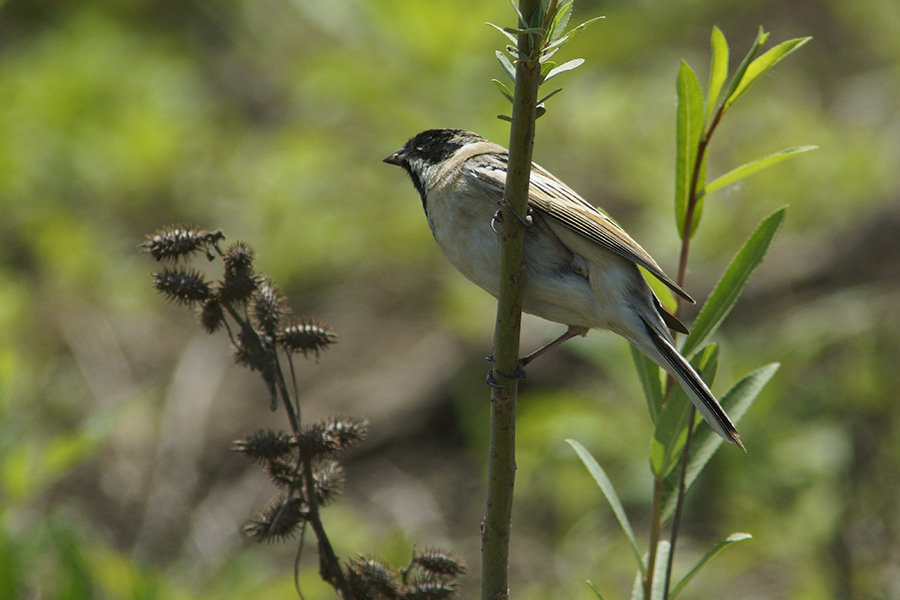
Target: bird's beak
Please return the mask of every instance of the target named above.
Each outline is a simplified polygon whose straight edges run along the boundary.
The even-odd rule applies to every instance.
[[[383,159],[383,162],[394,165],[401,166],[405,165],[407,161],[406,158],[406,152],[405,148],[401,148],[401,149],[393,153],[387,157]]]

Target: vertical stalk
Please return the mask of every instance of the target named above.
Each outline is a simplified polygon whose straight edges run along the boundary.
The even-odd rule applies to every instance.
[[[508,598],[508,561],[515,468],[515,426],[520,326],[523,288],[525,279],[524,257],[525,225],[520,219],[526,216],[535,124],[535,114],[540,72],[538,57],[542,40],[534,34],[520,33],[517,41],[520,54],[532,60],[517,60],[506,187],[501,205],[501,279],[494,339],[494,367],[492,373],[494,384],[491,396],[491,423],[487,499],[482,536],[482,600],[504,600]],[[519,24],[519,28],[527,28],[530,23],[538,22],[539,0],[519,0],[519,11],[528,22]]]

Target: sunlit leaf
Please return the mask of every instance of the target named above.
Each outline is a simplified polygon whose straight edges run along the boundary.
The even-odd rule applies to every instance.
[[[645,569],[632,528],[622,505],[611,482],[602,468],[588,451],[578,442],[568,438],[567,443],[573,448],[600,488],[611,507],[623,531],[628,539],[637,562],[642,573]]]
[[[690,333],[681,349],[683,355],[689,356],[714,333],[733,308],[740,296],[748,279],[761,263],[784,219],[786,208],[782,208],[767,217],[750,236],[730,264],[701,309]]]
[[[671,590],[669,594],[669,598],[675,598],[684,587],[699,571],[704,566],[714,557],[727,547],[735,543],[752,538],[751,534],[743,533],[735,533],[720,541],[710,548],[698,562]]]
[[[776,65],[787,56],[807,43],[812,37],[804,37],[786,41],[772,48],[751,62],[736,88],[729,96],[726,101],[726,107],[732,104],[761,76]]]
[[[560,74],[574,69],[584,63],[584,59],[580,58],[575,58],[551,69],[543,79],[542,83],[545,83],[554,77]]]
[[[599,16],[584,22],[567,32],[564,36],[549,44],[543,49],[543,52],[548,52],[568,42],[578,34],[582,32],[591,24],[606,17],[602,16]]]
[[[809,145],[785,149],[781,151],[761,157],[734,169],[724,174],[706,185],[706,188],[697,193],[704,195],[708,195],[718,190],[733,184],[768,167],[772,166],[796,155],[802,153],[817,149],[817,146]]]
[[[723,110],[730,105],[729,101],[740,84],[749,66],[757,55],[761,47],[770,35],[760,27],[756,37],[750,49],[741,62],[734,74],[730,82],[727,90],[724,96],[724,105]]]
[[[717,108],[720,94],[728,74],[728,69],[729,49],[726,38],[720,29],[714,25],[711,40],[711,50],[712,54],[708,92],[708,98],[706,110],[706,123],[708,124],[712,119]]]
[[[549,28],[549,38],[550,42],[556,41],[565,33],[565,29],[571,16],[574,2],[570,0],[568,2],[564,2],[559,5],[555,15],[554,15]]]
[[[777,371],[780,365],[776,363],[772,363],[756,370],[742,378],[727,392],[720,398],[720,402],[734,423],[738,423],[764,387]],[[687,469],[685,475],[685,489],[689,490],[702,470],[724,441],[702,420],[696,427],[689,452]],[[679,471],[674,471],[664,480],[662,521],[667,522],[674,514],[677,498]]]
[[[694,172],[699,142],[703,134],[704,116],[702,94],[698,80],[688,64],[683,60],[677,76],[676,162],[675,211],[679,237],[683,234],[687,208],[689,200],[691,184]],[[695,214],[694,221],[698,220],[700,216]]]

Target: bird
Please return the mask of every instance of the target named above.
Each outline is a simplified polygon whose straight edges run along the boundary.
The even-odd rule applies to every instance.
[[[522,311],[567,326],[565,334],[519,360],[521,366],[573,337],[586,335],[590,329],[609,330],[623,337],[676,380],[708,424],[723,439],[745,449],[736,428],[707,385],[678,350],[668,328],[687,334],[687,328],[664,308],[637,267],[645,269],[683,299],[694,304],[694,300],[660,268],[656,261],[615,222],[544,168],[532,162],[527,208],[524,258],[526,271]],[[459,129],[430,129],[413,136],[398,150],[382,160],[405,169],[420,196],[429,227],[442,253],[461,274],[496,298],[500,288],[500,206],[504,193],[509,157],[507,149],[472,132]]]

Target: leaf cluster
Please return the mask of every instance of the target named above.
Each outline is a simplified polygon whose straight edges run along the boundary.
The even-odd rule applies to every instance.
[[[586,29],[588,25],[604,17],[594,17],[566,31],[574,6],[574,0],[544,0],[534,15],[533,21],[529,23],[511,0],[518,17],[519,28],[500,27],[492,23],[487,23],[507,38],[511,43],[506,45],[504,51],[496,51],[496,56],[503,70],[515,88],[516,77],[516,63],[521,62],[531,65],[540,65],[539,87],[560,74],[573,70],[585,62],[583,58],[577,58],[558,64],[551,60],[564,44]],[[535,118],[539,118],[546,113],[545,101],[563,90],[558,88],[537,100]],[[498,79],[491,80],[505,98],[512,104],[514,95],[509,86]],[[531,52],[527,53],[518,46],[518,34],[527,33],[531,39]],[[511,117],[504,115],[497,115],[502,120],[511,121]]]

